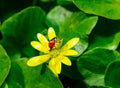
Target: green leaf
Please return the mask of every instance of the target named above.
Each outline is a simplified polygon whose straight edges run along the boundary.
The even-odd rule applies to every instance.
[[[104,75],[95,74],[91,74],[90,77],[86,78],[85,81],[88,85],[89,83],[89,86],[104,86]]]
[[[93,1],[89,0],[73,0],[74,3],[78,8],[86,13],[93,14],[101,16],[112,19],[120,19],[120,9],[119,4],[120,6],[120,1],[118,0],[97,0]]]
[[[65,20],[64,24],[60,27],[60,34],[58,35],[62,34],[60,35],[64,37],[68,35],[70,35],[67,37],[71,37],[71,38],[75,36],[80,36],[81,37],[86,35],[86,36],[90,34],[95,25],[96,25],[98,18],[97,16],[89,16],[85,14],[82,12],[76,12],[74,13],[73,13],[69,19]]]
[[[81,64],[79,64],[79,62],[77,64],[79,72],[81,73],[83,76],[84,77],[84,81],[89,87],[86,88],[111,88],[111,87],[105,86],[105,84],[104,84],[104,74],[96,74],[88,70],[86,68],[83,68]],[[79,60],[78,60],[79,61]]]
[[[117,51],[105,49],[103,48],[96,48],[91,50],[90,50],[81,55],[78,60],[78,64],[79,64],[84,68],[85,68],[94,73],[99,74],[104,74],[105,71],[107,66],[112,62],[116,60],[117,58],[118,60],[119,54]]]
[[[6,82],[4,82],[0,88],[8,88],[8,86]]]
[[[11,69],[9,74],[6,80],[7,83],[9,88],[23,88],[24,84],[24,79],[21,68],[20,68],[16,62],[16,60],[12,60],[11,65]],[[18,58],[17,57],[17,59],[18,59]]]
[[[113,88],[120,88],[120,60],[118,61],[114,61],[116,62],[111,63],[107,69],[105,76],[105,85],[110,86]]]
[[[21,85],[22,87],[23,88],[63,88],[62,84],[61,83],[57,77],[47,68],[44,64],[36,67],[31,67],[27,66],[26,62],[27,62],[28,59],[26,58],[21,58],[17,60],[16,60],[13,62],[12,63],[13,67],[12,65],[11,75],[10,75],[8,80],[7,81],[9,85],[7,85],[12,87],[10,88],[12,88],[16,85],[12,84],[11,83],[11,82],[15,83],[15,82]]]
[[[117,51],[118,49],[119,54],[120,52],[120,45],[119,45]]]
[[[120,21],[115,21],[106,19],[100,18],[95,28],[92,32],[89,37],[89,45],[88,49],[92,49],[98,47],[107,48],[105,49],[113,50],[117,49],[118,46],[120,41],[120,28],[119,24],[120,26]]]
[[[11,65],[11,62],[9,57],[3,47],[0,45],[0,87],[2,85],[8,75]]]
[[[88,86],[106,86],[104,85],[104,75],[103,74],[96,74],[88,70],[86,68],[83,67],[82,66],[81,64],[79,64],[79,60],[77,60],[77,67],[78,67],[79,72],[81,73],[83,76],[84,77],[84,81]],[[90,88],[92,88],[90,87]],[[95,87],[95,88],[97,88]],[[94,87],[93,87],[94,88]]]
[[[120,41],[119,38],[120,40],[120,32],[117,33],[110,36],[97,35],[95,34],[97,36],[92,39],[93,40],[95,41],[91,43],[89,47],[89,49],[95,48],[96,47],[100,47],[105,48],[110,50],[114,50],[117,49],[118,46]],[[106,42],[106,40],[107,40],[107,41]]]
[[[70,12],[70,11],[66,9],[61,6],[57,6],[51,10],[47,15],[46,22],[47,25],[50,26],[54,27],[57,32],[56,28],[57,30],[59,26],[63,24],[63,22],[67,19],[69,19],[72,14],[72,12]]]
[[[71,39],[71,38],[78,37],[80,38],[80,40],[78,44],[77,44],[75,48],[79,53],[79,56],[82,52],[83,54],[84,49],[85,51],[88,46],[88,36],[91,32],[95,25],[96,25],[98,18],[97,16],[89,16],[85,14],[82,12],[75,12],[77,13],[73,13],[71,17],[65,21],[63,25],[61,27],[60,25],[59,36],[62,40],[63,38],[63,41],[64,43]]]
[[[29,7],[23,10],[18,13],[17,13],[6,20],[4,21],[1,27],[1,31],[3,36],[3,38],[1,42],[1,43],[5,48],[10,56],[14,55],[17,51],[18,54],[20,51],[25,54],[27,53],[25,53],[23,52],[25,48],[30,46],[30,41],[32,41],[38,32],[40,32],[44,29],[43,25],[45,18],[45,14],[43,10],[38,7]],[[33,53],[30,52],[34,49],[30,48],[29,49],[29,50],[25,52],[29,52],[32,54],[26,54],[28,55],[26,56],[34,55],[34,51]]]

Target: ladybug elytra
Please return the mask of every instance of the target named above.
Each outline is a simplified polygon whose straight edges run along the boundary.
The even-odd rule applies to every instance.
[[[54,38],[49,41],[48,45],[50,49],[51,50],[54,46],[55,48],[56,38],[57,37]]]

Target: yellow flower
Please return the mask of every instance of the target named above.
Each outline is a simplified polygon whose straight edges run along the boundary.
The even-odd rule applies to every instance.
[[[62,48],[60,48],[62,41],[61,39],[60,41],[57,37],[56,39],[56,35],[54,30],[51,26],[48,30],[48,37],[49,41],[47,40],[45,36],[40,33],[37,34],[37,37],[39,41],[32,41],[31,43],[32,47],[44,53],[44,55],[36,56],[31,58],[27,61],[27,65],[30,66],[36,66],[48,61],[50,62],[48,62],[48,66],[52,71],[55,75],[56,75],[60,74],[61,70],[61,65],[62,63],[66,65],[71,66],[72,63],[71,62],[67,56],[74,56],[78,54],[78,52],[72,49],[71,48],[75,46],[78,43],[79,39],[80,38],[73,38],[66,43]]]

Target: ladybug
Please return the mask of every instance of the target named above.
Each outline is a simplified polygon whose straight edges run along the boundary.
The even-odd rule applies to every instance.
[[[56,36],[55,38],[51,39],[48,44],[48,45],[50,49],[50,50],[55,47],[56,40]]]

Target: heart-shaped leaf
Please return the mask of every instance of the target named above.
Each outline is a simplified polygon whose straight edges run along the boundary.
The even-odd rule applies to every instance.
[[[93,14],[101,16],[112,19],[120,19],[120,9],[119,4],[120,6],[120,1],[118,0],[93,0],[95,1],[87,0],[73,0],[74,4],[81,10],[87,13],[92,14]]]
[[[1,43],[5,48],[10,56],[14,55],[17,51],[17,53],[20,52],[24,53],[24,55],[30,56],[34,55],[33,49],[30,46],[30,41],[32,41],[38,32],[40,32],[44,29],[43,25],[45,17],[45,14],[43,10],[38,7],[29,7],[23,10],[18,13],[17,13],[6,20],[4,21],[1,27],[1,30],[3,37],[1,41]],[[30,53],[25,53],[24,49],[26,50],[27,48],[27,52],[28,52]]]

